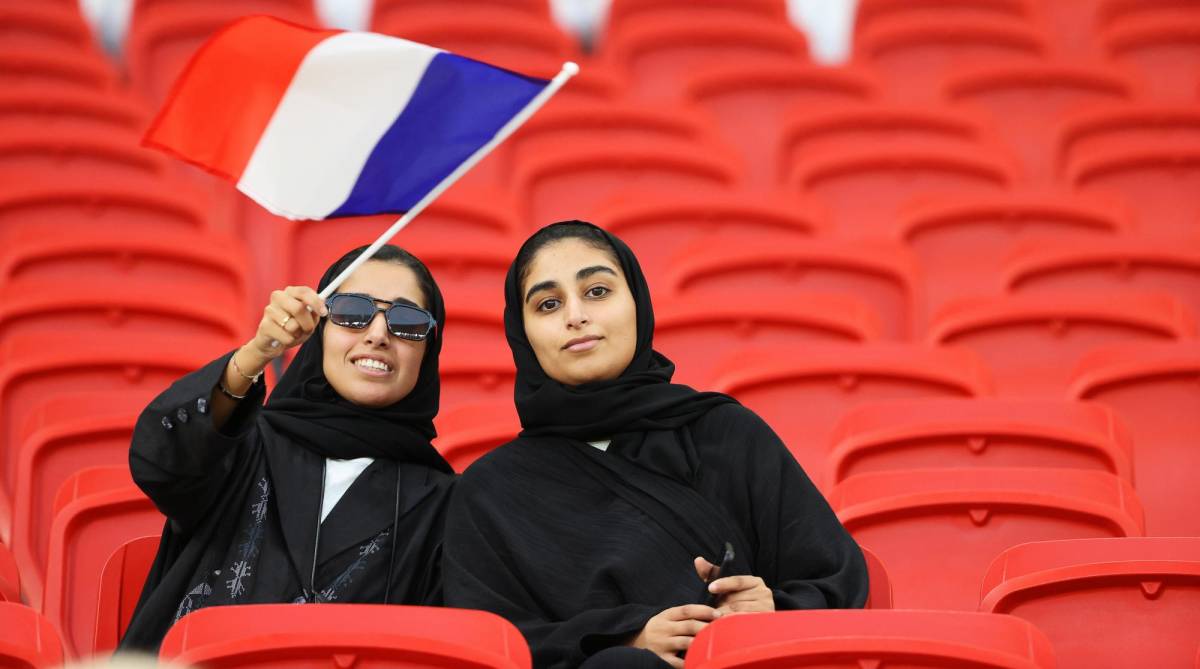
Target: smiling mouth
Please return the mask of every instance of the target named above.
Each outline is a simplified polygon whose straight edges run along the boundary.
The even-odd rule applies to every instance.
[[[392,367],[388,364],[382,361],[371,358],[359,358],[351,362],[359,369],[374,374],[385,374],[392,372]]]

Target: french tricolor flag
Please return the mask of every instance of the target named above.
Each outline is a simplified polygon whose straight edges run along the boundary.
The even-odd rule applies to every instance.
[[[410,211],[468,160],[513,127],[514,116],[531,112],[535,98],[546,99],[550,81],[528,77],[407,40],[372,33],[309,29],[270,17],[260,16],[236,20],[211,39],[197,52],[146,135],[145,142],[237,183],[237,188],[275,214],[293,219],[313,219]]]

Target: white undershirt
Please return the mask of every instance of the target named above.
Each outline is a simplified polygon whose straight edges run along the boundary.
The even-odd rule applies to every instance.
[[[598,449],[598,450],[606,452],[607,448],[611,445],[611,440],[602,440],[600,441],[586,442],[591,446]]]
[[[375,459],[368,457],[344,460],[332,459],[326,459],[324,489],[320,518],[322,523],[357,478]]]

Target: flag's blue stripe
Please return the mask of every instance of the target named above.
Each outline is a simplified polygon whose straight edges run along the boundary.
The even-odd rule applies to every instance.
[[[330,217],[407,211],[466,159],[495,136],[497,132],[549,83],[544,80],[526,77],[450,53],[440,53],[434,57],[408,103],[371,153],[349,197]]]

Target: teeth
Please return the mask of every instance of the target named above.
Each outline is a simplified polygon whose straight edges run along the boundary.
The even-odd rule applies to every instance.
[[[362,358],[355,361],[356,365],[364,368],[388,372],[391,372],[391,367],[384,363],[373,359],[366,358]]]

